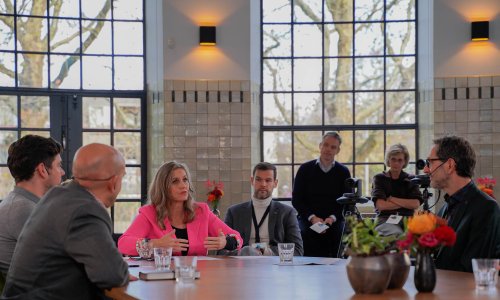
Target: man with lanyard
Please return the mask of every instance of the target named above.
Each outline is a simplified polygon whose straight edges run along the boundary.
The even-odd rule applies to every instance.
[[[277,170],[275,166],[266,162],[261,162],[254,167],[251,182],[253,189],[253,193],[252,200],[244,203],[234,205],[229,208],[226,214],[225,223],[232,228],[240,232],[243,242],[243,247],[239,255],[278,255],[277,243],[295,243],[295,255],[303,255],[303,246],[296,217],[297,213],[292,207],[272,200],[272,193],[278,182],[277,178]]]
[[[424,172],[430,176],[430,187],[446,191],[445,199],[446,203],[439,212],[438,215],[445,218],[450,226],[456,231],[457,237],[455,245],[451,247],[444,247],[440,249],[436,257],[436,268],[459,271],[472,272],[471,258],[500,258],[500,210],[497,202],[492,198],[478,189],[472,180],[476,159],[474,150],[468,141],[461,137],[455,136],[447,136],[434,140],[434,145],[426,161]]]
[[[295,178],[292,196],[292,204],[298,212],[299,224],[304,244],[305,256],[328,257],[337,257],[344,221],[342,214],[342,206],[336,200],[351,190],[346,187],[345,180],[350,178],[350,172],[347,167],[335,160],[335,156],[339,153],[342,140],[338,132],[328,132],[323,135],[321,143],[319,143],[320,157],[302,164],[298,170]]]

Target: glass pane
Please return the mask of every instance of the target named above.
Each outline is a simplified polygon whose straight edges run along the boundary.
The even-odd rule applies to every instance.
[[[353,103],[353,97],[352,93],[326,93],[324,96],[324,103],[325,125],[349,125],[353,124],[353,111],[352,107]]]
[[[291,59],[263,59],[263,91],[291,91]]]
[[[415,57],[387,57],[387,68],[386,89],[415,89]]]
[[[15,63],[15,54],[11,53],[6,53],[0,52],[0,65],[4,65],[5,69],[0,69],[0,86],[7,87],[14,87],[15,85],[15,72],[14,74],[15,67],[14,69]]]
[[[292,194],[292,167],[290,166],[276,166],[277,168],[277,174],[278,184],[277,188],[273,191],[273,198],[291,198]]]
[[[11,144],[15,141],[17,140],[17,136],[18,136],[16,131],[2,131],[4,130],[0,131],[0,164],[7,164],[8,153],[8,149]]]
[[[8,1],[6,2],[2,1],[1,3],[0,1],[0,13],[5,14],[14,14],[14,6],[12,5],[12,1]]]
[[[15,127],[18,125],[17,110],[17,96],[0,95],[0,127]]]
[[[414,162],[418,159],[420,159],[416,157],[416,147],[415,143],[416,141],[415,130],[411,129],[405,130],[386,130],[386,148],[397,143],[401,143],[407,147],[410,155],[410,162]],[[428,153],[424,153],[421,158],[425,157]]]
[[[125,232],[132,222],[136,216],[141,205],[141,202],[120,202],[116,201],[114,205],[114,233],[121,233]]]
[[[14,17],[6,16],[2,16],[2,22],[0,22],[0,50],[14,50],[14,32],[12,28],[4,24],[7,23],[13,24],[14,20]]]
[[[371,186],[373,179],[375,175],[384,171],[384,165],[382,164],[372,165],[364,164],[362,165],[356,165],[354,169],[354,175],[353,176],[357,178],[362,180],[362,191],[360,191],[364,197],[371,197]]]
[[[63,19],[50,19],[51,27],[57,26],[57,30],[55,30],[53,34],[50,38],[50,51],[55,52],[75,53],[80,47],[80,25],[79,20]]]
[[[82,15],[84,18],[99,19],[111,19],[110,7],[111,9],[111,0],[94,0],[92,1],[81,1]]]
[[[48,59],[47,55],[43,55],[23,53],[24,54],[18,54],[18,85],[22,87],[27,87],[48,88]]]
[[[370,162],[383,162],[385,154],[384,151],[384,132],[381,130],[359,130],[355,132],[355,157],[357,163]]]
[[[111,114],[110,107],[111,107],[109,98],[94,98],[86,97],[82,99],[82,115],[83,121],[82,121],[84,129],[109,129],[111,124]]]
[[[37,96],[21,96],[21,128],[50,128],[50,108],[49,97]]]
[[[24,130],[26,131],[21,131],[21,132],[20,136],[23,137],[27,135],[37,135],[48,138],[50,137],[50,131],[34,130]]]
[[[115,98],[113,102],[114,108],[114,129],[141,129],[141,99],[135,98]]]
[[[265,131],[263,134],[263,149],[264,161],[267,161],[271,163],[289,163],[292,161],[292,157],[291,132],[273,132]]]
[[[142,55],[143,51],[143,29],[142,22],[114,22],[114,53],[117,54]]]
[[[307,1],[294,1],[295,6],[294,7],[294,22],[321,22],[322,16],[322,0],[309,0]]]
[[[390,6],[387,7],[386,16],[386,20],[400,20],[415,19],[415,7],[416,1],[412,0],[393,0]]]
[[[263,119],[264,125],[291,125],[292,121],[291,113],[292,109],[291,104],[292,102],[290,93],[283,94],[283,93],[267,93],[263,95]]]
[[[322,34],[321,29],[322,25],[294,25],[294,56],[306,56],[317,57],[322,55]],[[320,28],[317,27],[320,26]]]
[[[363,23],[361,24],[356,24],[355,43],[355,55],[359,56],[364,55],[384,55],[384,40],[383,36],[384,28],[384,23]]]
[[[112,86],[112,71],[111,73],[112,57],[88,56],[83,56],[83,89],[95,89],[110,90]]]
[[[134,0],[114,0],[113,3],[113,15],[114,19],[121,19],[142,20],[143,18],[143,10],[142,1]]]
[[[6,197],[14,188],[15,184],[14,180],[10,173],[9,169],[6,167],[0,167],[0,199],[2,199]]]
[[[45,18],[19,17],[17,20],[17,43],[18,51],[26,51],[46,52],[48,51],[46,38],[48,25],[47,24],[48,20]],[[38,29],[35,31],[32,29],[34,28]]]
[[[94,21],[82,20],[82,42],[84,46],[83,53],[90,54],[111,54],[112,50],[111,26],[111,22],[107,21]]]
[[[355,21],[364,21],[369,20],[373,21],[378,20],[383,20],[384,4],[385,1],[361,0],[355,0]]]
[[[141,167],[126,167],[126,174],[123,178],[122,184],[122,188],[120,194],[118,195],[118,199],[140,199],[141,195],[140,193],[141,189]]]
[[[321,94],[317,93],[295,93],[294,98],[294,125],[322,125],[322,109]]]
[[[111,145],[111,136],[110,132],[83,132],[82,135],[82,145],[86,145],[92,143],[103,143],[101,144]]]
[[[325,91],[332,91],[353,90],[353,68],[352,59],[348,58],[333,58],[329,59],[324,59],[324,87]]]
[[[262,1],[263,9],[262,7],[263,14],[262,18],[264,22],[291,22],[291,6],[290,4],[291,0],[274,0],[272,1]]]
[[[322,84],[322,59],[294,59],[294,89],[300,91],[316,91],[321,90]]]
[[[387,99],[386,108],[386,120],[387,124],[415,124],[415,117],[416,113],[415,108],[415,92],[388,92],[386,95]]]
[[[263,25],[263,57],[291,57],[291,26],[287,25]]]
[[[329,22],[352,21],[353,19],[353,1],[337,0],[330,0],[325,2],[324,8],[325,22]]]
[[[379,89],[383,89],[383,58],[355,58],[355,89],[364,90]]]
[[[353,146],[353,131],[348,130],[350,131],[342,131],[338,132],[342,139],[341,150],[338,155],[334,158],[342,163],[352,163],[353,161],[353,155],[354,151]],[[350,169],[352,175],[352,166],[348,165],[347,167]],[[318,158],[319,156],[319,149],[318,151]]]
[[[49,6],[49,15],[52,16],[72,17],[77,18],[80,16],[79,4],[80,0],[65,0],[63,1],[59,1],[60,5],[61,4],[59,13],[57,11],[55,16],[54,13],[54,5]]]
[[[144,72],[144,65],[142,57],[114,57],[115,63],[114,62],[115,70],[115,90],[144,90],[144,80],[143,76]]]
[[[44,16],[47,14],[46,7],[45,3],[42,3],[42,1],[28,0],[26,0],[22,1],[18,0],[16,4],[16,10],[18,14],[29,15],[40,16]],[[8,1],[12,3],[14,1]],[[35,5],[32,4],[35,3]]]
[[[51,79],[52,80],[51,85],[52,88],[73,89],[80,89],[80,65],[79,56],[53,55],[51,55],[51,65],[50,69]]]
[[[384,109],[383,102],[384,100],[382,92],[373,92],[369,93],[355,93],[355,124],[383,124],[384,120]]]
[[[319,157],[319,143],[321,142],[322,132],[316,131],[308,131],[300,132],[296,131],[298,132],[294,132],[294,141],[293,145],[294,149],[294,163],[302,163]]]
[[[324,56],[352,56],[353,50],[353,24],[324,24],[324,38],[325,50]]]
[[[114,144],[115,148],[119,150],[125,158],[126,164],[141,164],[141,132],[116,132],[114,136]]]
[[[387,23],[387,37],[386,41],[387,45],[387,55],[410,54],[415,54],[416,50],[415,37],[416,39],[415,30],[415,22],[398,22],[396,23]]]

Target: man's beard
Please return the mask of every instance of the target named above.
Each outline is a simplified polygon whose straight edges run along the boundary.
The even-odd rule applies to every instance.
[[[268,190],[264,191],[262,190],[258,190],[254,192],[254,198],[256,199],[263,200],[269,198],[271,196],[271,192],[267,191]]]

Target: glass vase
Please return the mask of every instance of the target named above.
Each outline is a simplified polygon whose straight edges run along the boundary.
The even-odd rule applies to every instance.
[[[420,292],[431,292],[434,290],[436,283],[436,274],[435,265],[431,253],[430,249],[420,249],[417,253],[416,263],[415,267],[414,278],[414,282],[416,289]]]
[[[218,209],[216,206],[212,208],[212,213],[215,215],[219,218],[221,217],[219,209]]]

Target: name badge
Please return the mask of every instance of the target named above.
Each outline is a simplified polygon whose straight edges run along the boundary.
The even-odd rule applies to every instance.
[[[396,215],[390,215],[390,216],[386,222],[388,224],[400,224],[398,223],[402,220],[402,216]]]

